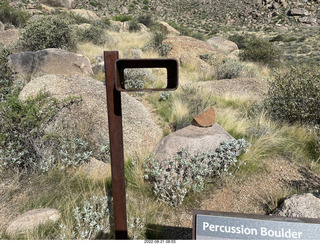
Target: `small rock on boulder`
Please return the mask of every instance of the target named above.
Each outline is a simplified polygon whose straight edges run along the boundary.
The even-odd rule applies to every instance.
[[[278,209],[275,210],[272,214],[272,215],[277,216],[292,217],[299,218],[320,218],[320,196],[316,194],[310,193],[307,193],[303,194],[295,194],[285,199]]]
[[[201,127],[190,125],[171,134],[163,138],[153,150],[154,158],[159,161],[172,160],[182,148],[186,150],[189,154],[191,156],[204,153],[213,152],[220,146],[221,142],[226,141],[230,141],[235,140],[229,133],[222,128],[219,124],[215,123],[212,127]]]
[[[55,222],[59,220],[60,218],[60,213],[58,210],[49,208],[43,208],[41,209],[35,209],[27,212],[19,216],[12,221],[9,225],[6,230],[6,234],[10,236],[13,236],[22,234],[26,232],[34,229],[40,226],[41,225]]]
[[[39,76],[47,74],[55,74],[72,75],[76,74],[82,76],[89,76],[93,74],[90,62],[88,58],[82,55],[76,54],[65,50],[53,48],[48,48],[50,49],[46,49],[34,52],[26,52],[11,54],[8,59],[9,59],[9,64],[14,72],[17,73],[17,79],[23,79],[31,75],[33,77]]]
[[[214,125],[215,121],[215,112],[214,108],[212,108],[194,117],[192,124],[197,126],[204,127],[208,127]]]

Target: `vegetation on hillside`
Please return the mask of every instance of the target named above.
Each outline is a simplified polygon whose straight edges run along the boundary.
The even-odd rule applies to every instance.
[[[190,124],[194,116],[214,106],[216,111],[216,121],[237,140],[222,143],[217,151],[191,157],[184,150],[173,162],[158,162],[144,152],[126,159],[125,168],[129,237],[133,239],[150,239],[163,238],[162,227],[169,224],[182,225],[183,213],[191,216],[191,211],[200,206],[207,196],[215,193],[218,187],[229,186],[254,175],[268,174],[267,165],[274,157],[286,158],[293,165],[307,169],[319,176],[320,136],[319,85],[320,79],[319,66],[314,65],[304,66],[282,61],[285,54],[280,53],[275,45],[298,45],[304,42],[303,36],[291,38],[272,33],[268,38],[261,31],[251,35],[208,25],[208,31],[194,32],[199,26],[196,22],[193,29],[189,20],[182,21],[180,18],[193,9],[200,9],[194,14],[204,19],[209,18],[209,13],[196,1],[188,1],[178,7],[178,2],[161,1],[164,5],[173,7],[180,13],[176,17],[166,16],[181,32],[204,40],[213,33],[227,37],[237,43],[240,50],[240,60],[218,63],[210,62],[210,58],[204,54],[201,58],[216,69],[216,78],[221,80],[245,77],[263,77],[269,88],[268,94],[261,94],[261,100],[252,99],[245,94],[239,97],[216,94],[208,89],[199,89],[192,85],[202,82],[198,71],[192,65],[180,67],[180,86],[176,92],[150,93],[133,93],[136,98],[150,105],[157,115],[166,135]],[[25,185],[21,188],[6,191],[2,198],[10,202],[14,193],[25,191],[26,195],[22,197],[20,212],[41,207],[58,208],[62,215],[58,223],[43,226],[24,235],[13,237],[2,234],[0,239],[114,239],[112,220],[111,179],[110,173],[89,178],[83,168],[93,156],[100,159],[110,168],[108,144],[99,148],[88,140],[79,136],[76,130],[71,137],[46,132],[44,124],[54,118],[60,110],[82,101],[80,97],[70,97],[62,101],[50,97],[48,93],[43,92],[22,102],[18,95],[23,85],[14,80],[14,75],[8,66],[7,58],[13,50],[0,45],[0,176],[4,179],[10,175],[22,175],[21,180]],[[162,43],[166,36],[157,26],[155,17],[147,14],[155,1],[137,1],[128,5],[128,14],[124,15],[116,11],[112,19],[119,21],[131,21],[131,32],[121,33],[112,30],[108,18],[94,23],[72,15],[54,13],[26,23],[19,10],[11,8],[5,1],[0,8],[7,17],[0,21],[24,28],[18,49],[35,51],[50,47],[63,48],[83,54],[90,59],[106,50],[119,50],[120,57],[125,57],[130,48],[142,50],[142,58],[165,58],[171,47]],[[158,79],[145,70],[126,72],[130,88],[140,88],[145,81],[156,87]],[[92,1],[88,2],[92,9],[101,9],[105,6],[113,10],[123,7],[123,3],[118,6],[112,1]],[[300,184],[290,184],[288,192],[315,191],[316,187]],[[146,24],[153,32],[139,33],[135,26],[137,22]],[[224,2],[231,10],[243,2]],[[81,29],[70,24],[92,24],[89,28]],[[138,16],[134,15],[135,6],[142,6]],[[221,16],[213,15],[213,19],[225,17],[227,13],[221,10]],[[283,197],[275,194],[271,196],[275,202]],[[105,80],[102,72],[99,79]],[[217,7],[223,3],[217,0]],[[269,70],[265,74],[260,70]],[[230,13],[230,18],[236,17]],[[164,74],[159,72],[162,79]]]

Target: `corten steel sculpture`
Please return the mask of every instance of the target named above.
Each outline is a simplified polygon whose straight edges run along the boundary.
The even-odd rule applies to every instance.
[[[119,59],[118,52],[116,51],[104,51],[105,73],[107,97],[108,118],[109,130],[110,152],[112,180],[112,188],[114,216],[115,235],[116,239],[128,239],[126,205],[125,181],[124,166],[123,137],[121,102],[121,92],[144,91],[165,91],[178,89],[178,62],[174,59]],[[124,70],[126,69],[143,68],[167,68],[167,85],[165,88],[147,89],[125,89]]]

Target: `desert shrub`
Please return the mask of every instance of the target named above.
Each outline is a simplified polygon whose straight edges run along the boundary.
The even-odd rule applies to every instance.
[[[16,9],[10,6],[8,1],[0,1],[0,21],[5,24],[9,24],[13,25],[17,27],[21,27],[25,25],[30,16],[28,13],[24,12],[19,9]]]
[[[47,48],[57,48],[66,49],[72,51],[76,49],[75,37],[73,32],[67,21],[63,19],[58,16],[44,16],[38,19],[32,21],[27,24],[25,28],[22,32],[22,37],[20,40],[20,45],[24,50],[33,51],[41,50]]]
[[[64,240],[66,239],[71,240],[92,240],[104,235],[109,234],[109,238],[113,236],[110,235],[111,230],[110,222],[110,212],[109,201],[108,197],[94,196],[87,200],[81,206],[77,206],[72,210],[73,214],[73,219],[71,220],[72,226],[68,223],[60,224],[60,230],[61,232],[60,239]]]
[[[167,56],[167,55],[170,51],[172,49],[171,45],[167,43],[163,43],[163,42],[166,38],[166,34],[164,32],[160,31],[155,31],[149,43],[148,43],[141,49],[144,51],[152,50],[157,52],[162,56]]]
[[[134,21],[130,21],[129,26],[129,31],[132,32],[137,32],[141,30],[141,26],[139,24],[136,20],[132,20]]]
[[[144,177],[153,184],[153,191],[159,201],[163,201],[172,205],[175,206],[181,205],[185,197],[190,192],[199,192],[204,189],[206,181],[212,178],[228,174],[232,174],[231,168],[235,169],[242,164],[236,159],[242,152],[246,152],[250,144],[243,139],[222,142],[215,152],[211,152],[190,156],[187,151],[182,149],[172,161],[165,161],[159,162],[151,157],[145,164],[145,169],[146,173]]]
[[[200,59],[201,59],[211,65],[217,65],[219,61],[216,58],[214,53],[204,53],[206,54],[202,54],[200,55]]]
[[[84,42],[91,42],[96,45],[101,45],[106,43],[108,39],[106,34],[102,28],[94,26],[90,26],[89,28],[82,29],[78,29],[77,33],[77,37],[79,41]]]
[[[152,70],[150,69],[145,69],[141,68],[139,69],[126,69],[124,70],[125,88],[128,89],[143,89],[148,82],[152,82],[155,78],[152,74]]]
[[[266,98],[264,102],[267,111],[273,118],[285,122],[294,123],[298,122],[304,124],[304,123],[311,124],[320,124],[320,72],[318,66],[308,66],[302,65],[298,67],[292,67],[284,73],[277,73],[274,78],[274,81],[270,82],[269,90]]]
[[[217,71],[217,79],[230,79],[242,77],[250,77],[254,76],[255,73],[244,64],[244,63],[236,61],[230,61],[218,66]]]
[[[240,49],[244,49],[246,45],[246,43],[247,39],[249,38],[243,35],[235,34],[230,36],[229,35],[228,40],[229,40],[237,44],[238,48]]]
[[[30,98],[25,101],[19,100],[17,92],[12,92],[6,96],[6,100],[0,103],[0,167],[7,169],[22,170],[24,169],[42,172],[46,172],[50,169],[58,166],[62,169],[72,166],[77,166],[84,162],[88,162],[91,156],[98,155],[100,150],[102,154],[108,149],[100,148],[95,148],[75,133],[73,135],[61,137],[53,133],[46,132],[44,128],[46,123],[52,120],[57,113],[62,109],[80,101],[80,97],[71,97],[61,101],[54,98],[50,97],[48,93],[40,93],[34,98]]]
[[[155,24],[155,23],[151,15],[150,14],[146,14],[144,15],[140,15],[137,19],[138,22],[143,24],[147,27],[149,28],[153,25]]]
[[[13,75],[12,71],[8,65],[8,61],[7,59],[11,52],[10,50],[0,45],[0,102],[3,102],[8,94],[9,94],[12,88],[13,80]]]
[[[280,51],[273,46],[273,44],[268,41],[261,39],[253,37],[249,39],[249,40],[245,42],[245,46],[243,50],[240,52],[239,56],[241,60],[248,61],[257,62],[270,65],[274,65],[279,56]]]
[[[130,15],[117,15],[112,18],[116,21],[124,22],[133,20],[133,17]]]

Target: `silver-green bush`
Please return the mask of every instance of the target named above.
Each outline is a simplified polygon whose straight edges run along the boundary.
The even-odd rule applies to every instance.
[[[238,167],[242,164],[236,159],[242,152],[246,152],[250,144],[243,139],[222,142],[215,152],[210,152],[197,155],[191,157],[185,150],[181,150],[172,161],[164,161],[160,162],[151,157],[145,165],[145,169],[146,173],[144,177],[153,184],[153,191],[158,200],[166,202],[173,206],[178,206],[182,203],[187,193],[191,191],[198,192],[204,189],[205,184],[208,179],[226,174],[232,174],[229,170],[233,167]]]
[[[110,217],[109,213],[110,209],[109,208],[108,197],[93,196],[88,200],[80,207],[78,206],[73,209],[73,221],[74,225],[68,229],[67,225],[61,224],[60,226],[61,234],[60,239],[86,240],[90,240],[94,239],[99,235],[110,234],[110,223],[109,219]],[[71,233],[71,235],[68,234]]]

